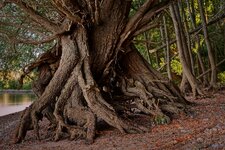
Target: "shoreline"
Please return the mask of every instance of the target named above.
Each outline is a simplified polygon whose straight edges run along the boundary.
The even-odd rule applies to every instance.
[[[174,117],[169,124],[153,126],[149,123],[149,117],[141,116],[134,118],[135,123],[139,123],[149,127],[151,131],[149,132],[138,134],[122,134],[116,129],[99,123],[97,128],[95,142],[90,145],[85,144],[84,139],[72,140],[72,141],[68,139],[68,135],[64,133],[59,141],[55,142],[54,140],[55,132],[49,131],[49,121],[45,118],[38,123],[40,128],[39,133],[42,140],[37,141],[35,132],[31,130],[27,132],[26,137],[22,143],[18,144],[13,144],[15,132],[20,122],[21,112],[17,112],[0,117],[0,149],[9,150],[15,149],[18,150],[26,150],[30,149],[41,150],[48,150],[52,149],[57,150],[67,150],[75,148],[77,150],[87,150],[110,149],[114,150],[119,149],[139,149],[143,150],[156,149],[156,150],[163,149],[167,149],[171,150],[176,149],[224,149],[225,145],[225,90],[216,93],[211,96],[198,99],[193,99],[189,96],[189,100],[198,104],[189,108],[191,113],[186,115],[181,115],[178,117]]]
[[[36,97],[32,90],[20,90],[8,89],[6,90],[0,90],[0,117],[13,114],[19,112],[29,106],[34,100],[35,102]]]
[[[15,112],[12,112],[12,113],[1,116],[0,115],[0,120],[3,119],[11,117],[9,116],[20,115],[21,114],[23,110]],[[0,123],[1,125],[1,121]]]
[[[33,94],[33,91],[31,90],[23,90],[9,89],[2,89],[4,90],[0,90],[0,94],[4,93],[17,94]]]

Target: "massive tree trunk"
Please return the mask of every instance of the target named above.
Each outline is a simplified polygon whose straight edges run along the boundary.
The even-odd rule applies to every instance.
[[[165,114],[177,114],[183,111],[188,103],[182,95],[177,87],[169,80],[153,69],[139,53],[131,41],[136,31],[147,25],[152,16],[159,12],[168,4],[164,3],[158,4],[152,1],[146,1],[140,8],[135,15],[128,20],[128,16],[131,3],[130,1],[110,0],[108,1],[102,1],[101,6],[97,1],[93,2],[87,1],[87,5],[81,4],[81,1],[76,2],[85,11],[90,12],[90,16],[82,16],[81,20],[70,10],[72,7],[65,9],[58,5],[58,1],[54,3],[68,18],[73,20],[66,32],[59,35],[60,40],[58,48],[62,51],[61,57],[58,57],[59,65],[46,85],[42,86],[39,98],[28,108],[24,111],[15,136],[15,143],[21,142],[25,137],[27,131],[31,129],[35,130],[38,139],[40,139],[38,132],[39,129],[38,122],[42,117],[43,112],[49,105],[54,111],[49,111],[49,116],[55,115],[52,122],[56,126],[55,135],[55,140],[59,140],[62,132],[67,132],[71,139],[82,137],[86,138],[88,143],[93,142],[97,120],[96,118],[101,118],[107,123],[123,132],[133,133],[134,132],[146,132],[147,128],[136,124],[123,118],[124,114],[128,113],[135,113],[132,108],[135,108],[144,113],[152,116],[156,119],[161,118],[164,122],[169,122],[170,118]],[[76,6],[75,2],[69,1],[72,6]],[[49,67],[52,68],[50,60]],[[83,11],[80,15],[85,15]]]

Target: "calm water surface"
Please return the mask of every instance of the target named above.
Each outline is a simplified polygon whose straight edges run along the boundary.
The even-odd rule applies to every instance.
[[[0,116],[4,116],[5,115],[16,112],[23,110],[31,104],[35,99],[35,95],[31,93],[24,93],[20,94],[16,93],[0,93]]]

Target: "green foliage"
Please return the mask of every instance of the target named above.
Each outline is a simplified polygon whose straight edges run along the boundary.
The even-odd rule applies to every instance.
[[[178,58],[176,56],[176,59],[173,59],[171,62],[171,66],[172,72],[176,73],[177,75],[181,75],[182,73],[182,66]]]
[[[21,88],[21,85],[19,83],[19,73],[12,72],[10,73],[5,73],[5,74],[4,76],[1,72],[0,75],[1,75],[0,78],[0,89],[20,89],[18,88],[23,89],[30,90],[32,88],[32,84],[33,80],[31,78],[25,77],[23,81],[23,85]],[[29,75],[31,76],[29,77],[35,78],[37,74],[33,73]]]
[[[24,84],[23,85],[22,89],[27,90],[33,89],[32,88],[32,84],[33,83],[29,82]]]
[[[12,17],[7,17],[1,16],[0,27],[0,75],[1,73],[0,79],[1,85],[0,83],[0,88],[17,88],[18,84],[16,80],[18,80],[12,74],[12,72],[19,72],[19,70],[36,59],[40,54],[49,49],[53,46],[54,42],[52,42],[44,44],[35,45],[17,42],[15,39],[35,40],[39,40],[42,38],[36,33],[31,32],[34,30],[38,30],[38,31],[43,33],[43,35],[45,34],[45,30],[40,30],[35,27],[34,26],[31,30],[30,25],[24,19],[28,17],[14,4],[8,4],[0,10],[1,15],[2,14],[6,14]],[[28,84],[25,88],[29,88]]]
[[[32,89],[32,85],[33,79],[35,79],[37,75],[36,72],[32,72],[34,73],[31,73],[29,77],[25,77],[23,81],[23,86],[21,88],[25,90],[29,90]]]
[[[157,115],[159,116],[155,116],[154,119],[154,123],[158,125],[167,124],[171,122],[169,121],[171,121],[169,117],[165,115]]]
[[[146,1],[144,0],[133,0],[132,3],[132,7],[130,11],[129,16],[133,16],[139,7],[140,6]]]
[[[0,84],[0,89],[17,89],[19,87],[19,83],[18,80],[10,79],[8,80],[2,81],[1,79]]]
[[[224,84],[225,82],[225,71],[220,73],[219,72],[218,77],[219,81]]]
[[[165,61],[165,58],[163,57],[161,58],[160,59],[160,64],[159,62],[160,69],[163,65],[164,67],[166,63]]]
[[[5,88],[8,89],[17,89],[19,86],[19,82],[16,80],[9,80],[8,83]]]
[[[3,81],[0,80],[0,90],[3,89],[4,85]]]

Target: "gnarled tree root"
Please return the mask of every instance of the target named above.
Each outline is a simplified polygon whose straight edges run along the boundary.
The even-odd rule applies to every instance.
[[[75,89],[79,90],[77,82],[77,74],[75,69],[74,69],[71,75],[71,76],[67,82],[64,89],[63,89],[59,98],[56,103],[55,108],[54,115],[56,118],[57,124],[57,128],[55,138],[56,141],[60,139],[60,134],[62,133],[62,129],[66,129],[70,136],[71,141],[72,140],[80,138],[86,138],[87,143],[92,143],[94,139],[95,135],[95,122],[96,122],[94,114],[83,106],[80,106],[78,101],[80,100],[79,94],[78,97],[77,97],[73,95],[77,95],[72,93],[79,92],[75,90]],[[78,104],[76,106],[69,109],[65,109],[65,106],[71,98],[72,99]],[[76,125],[70,125],[66,123],[66,119],[71,119],[72,116],[75,123],[76,121]],[[74,119],[74,116],[80,116],[78,117]],[[68,113],[72,112],[73,114],[71,115]]]
[[[122,117],[118,112],[116,105],[113,104],[112,99],[103,98],[103,92],[92,74],[90,63],[90,59],[87,35],[85,28],[82,25],[76,28],[76,34],[73,40],[66,36],[62,40],[63,49],[62,50],[62,55],[59,67],[46,87],[44,91],[40,96],[38,100],[33,103],[29,108],[25,110],[18,128],[15,138],[17,142],[21,142],[25,137],[27,130],[32,129],[36,132],[37,139],[40,139],[38,130],[39,130],[38,122],[42,117],[43,110],[47,108],[49,105],[53,105],[55,122],[57,125],[55,133],[55,140],[57,141],[61,138],[61,134],[65,131],[69,134],[71,140],[79,138],[86,138],[86,143],[92,143],[95,137],[96,123],[96,117],[102,119],[110,125],[116,128],[123,133],[140,133],[149,131],[149,129]],[[121,84],[116,88],[119,88],[121,93],[130,100],[125,100],[130,106],[132,101],[136,104],[136,108],[145,113],[154,117],[161,122],[163,117],[163,122],[169,122],[169,118],[163,112],[178,113],[184,109],[186,104],[186,101],[173,86],[163,83],[156,83],[152,80],[161,80],[161,77],[156,77],[158,72],[154,72],[151,68],[147,68],[143,60],[137,60],[142,65],[135,64],[131,64],[128,68],[130,75],[125,74],[118,76]],[[141,68],[143,69],[143,77],[135,73]],[[133,57],[135,58],[140,56],[135,54],[126,57],[130,58]],[[150,74],[150,78],[145,74],[146,72]],[[126,106],[121,103],[122,108]],[[113,68],[112,68],[115,73],[117,71]],[[134,72],[130,71],[135,68]],[[108,95],[111,95],[110,90]]]
[[[20,121],[15,133],[14,139],[14,143],[18,143],[22,142],[22,141],[25,137],[28,130],[33,130],[34,128],[34,126],[31,113],[32,112],[32,108],[33,104],[28,107],[22,112]],[[40,114],[36,116],[38,120],[40,120],[44,117],[42,116],[44,115]],[[37,134],[37,139],[39,139],[38,135]]]
[[[31,130],[33,129],[32,122],[30,114],[31,110],[31,106],[29,107],[27,107],[23,112],[21,115],[21,118],[18,126],[15,133],[14,139],[14,143],[19,143],[25,138],[27,131],[27,130]]]
[[[81,28],[82,32],[82,34],[79,34],[77,41],[81,44],[78,45],[80,52],[81,60],[76,67],[76,69],[78,73],[78,81],[79,85],[81,88],[86,102],[87,102],[88,106],[97,116],[97,117],[101,118],[109,124],[120,130],[122,133],[129,132],[140,132],[147,131],[148,129],[144,127],[136,125],[133,123],[129,123],[129,125],[126,121],[119,117],[114,109],[102,96],[99,88],[92,75],[89,62],[89,49],[87,46],[87,41],[86,31]]]

